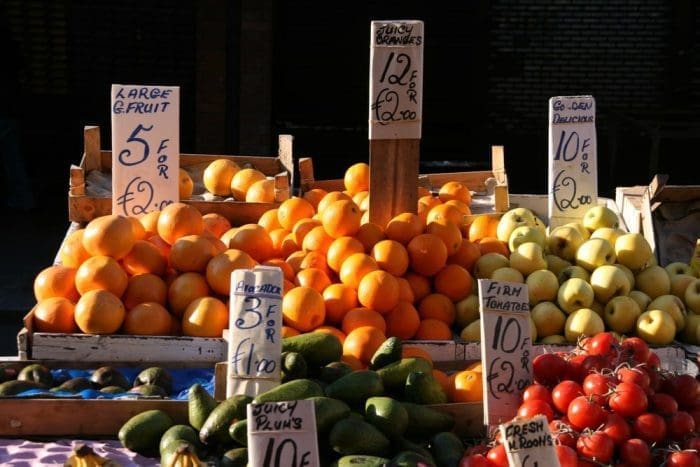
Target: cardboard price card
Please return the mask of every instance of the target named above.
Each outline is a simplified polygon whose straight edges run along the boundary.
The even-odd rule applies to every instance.
[[[578,221],[589,208],[597,204],[597,149],[595,120],[596,116],[595,101],[592,96],[564,96],[549,98],[549,181],[548,200],[550,228],[569,222]]]
[[[119,215],[139,217],[149,212],[159,210],[170,204],[179,200],[178,180],[179,176],[179,87],[124,85],[115,85],[111,88],[112,156],[112,212]]]
[[[499,428],[510,466],[524,467],[559,467],[560,465],[556,452],[547,420],[544,415],[539,415],[527,420],[518,420],[500,425]]]
[[[423,64],[423,50],[424,38],[422,21],[411,20],[371,22],[369,129],[369,139],[421,139]]]
[[[479,292],[481,327],[481,355],[484,368],[484,423],[493,426],[512,419],[516,415],[522,392],[532,381],[532,346],[530,329],[528,287],[524,284],[481,279],[478,282]]]
[[[259,266],[252,270],[234,270],[231,276],[230,309],[228,349],[227,388],[227,397],[240,394],[246,394],[252,397],[279,384],[280,380],[281,335],[282,315],[281,305],[282,299],[282,271],[276,267]]]
[[[247,406],[247,431],[249,459],[249,465],[264,467],[297,467],[308,466],[313,467],[321,465],[319,460],[314,401],[309,400],[294,400],[296,401],[276,402],[258,404],[252,403]]]

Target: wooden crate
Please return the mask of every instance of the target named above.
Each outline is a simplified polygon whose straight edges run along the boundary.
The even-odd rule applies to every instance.
[[[473,215],[482,214],[488,214],[496,216],[501,214],[509,209],[508,179],[504,162],[503,146],[492,146],[491,170],[481,171],[421,174],[416,182],[416,187],[421,186],[435,192],[445,183],[449,181],[458,181],[468,187],[473,194],[471,207]],[[342,179],[320,180],[315,180],[312,158],[300,158],[298,163],[301,194],[318,187],[327,191],[344,191],[344,183]],[[471,215],[466,221],[470,222]]]
[[[289,198],[293,184],[293,174],[292,135],[279,135],[278,157],[189,154],[181,154],[179,162],[181,168],[190,171],[200,172],[211,162],[216,159],[229,159],[244,167],[253,167],[275,179],[275,203],[250,203],[235,201],[187,199],[182,201],[196,207],[203,213],[218,213],[224,215],[235,225],[256,222],[264,212],[276,206],[282,201]],[[79,166],[72,165],[70,169],[70,185],[68,197],[69,220],[76,222],[87,222],[96,217],[112,213],[112,196],[91,196],[86,186],[88,174],[95,170],[106,174],[111,173],[112,155],[111,150],[100,150],[100,134],[99,127],[89,126],[84,129],[84,152]],[[195,179],[195,187],[199,183]]]

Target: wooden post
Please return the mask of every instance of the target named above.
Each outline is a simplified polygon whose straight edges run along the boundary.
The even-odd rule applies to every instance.
[[[372,21],[371,27],[370,76],[369,128],[370,150],[370,200],[369,211],[370,221],[384,227],[391,217],[403,211],[417,212],[417,184],[419,169],[422,108],[423,36],[423,21],[406,21]]]

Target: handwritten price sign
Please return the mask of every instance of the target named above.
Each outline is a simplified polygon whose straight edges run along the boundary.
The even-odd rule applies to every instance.
[[[423,63],[423,48],[424,38],[422,21],[371,21],[370,78],[369,139],[421,139]]]
[[[591,96],[572,96],[568,97],[552,97],[549,102],[549,209],[550,227],[573,221],[578,221],[589,208],[597,204],[597,150],[595,120],[595,99]]]
[[[499,428],[508,459],[509,465],[527,467],[559,467],[560,465],[556,452],[547,420],[544,415],[539,415],[527,420],[519,420],[500,425]]]
[[[256,404],[251,403],[247,407],[247,422],[248,430],[247,435],[249,451],[249,465],[264,467],[292,467],[315,466],[321,465],[319,461],[314,402],[309,400],[297,400],[293,401]]]
[[[276,267],[259,266],[252,270],[234,270],[231,277],[230,311],[228,349],[228,372],[227,396],[246,394],[253,397],[260,393],[278,385],[280,380],[281,332],[282,271]]]
[[[516,415],[521,393],[532,381],[532,346],[530,330],[528,289],[525,284],[480,279],[478,282],[481,320],[481,351],[482,361],[485,366],[484,391],[484,419],[486,425],[495,425],[511,419]]]
[[[112,142],[112,212],[116,214],[139,217],[149,212],[161,209],[179,199],[178,184],[179,160],[179,87],[120,85],[112,85],[111,98]]]

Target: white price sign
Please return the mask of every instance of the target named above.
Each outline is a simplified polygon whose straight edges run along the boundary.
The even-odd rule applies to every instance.
[[[530,330],[528,289],[526,284],[480,279],[478,282],[479,292],[481,327],[481,356],[484,367],[483,390],[484,394],[484,423],[493,426],[512,419],[516,415],[520,402],[521,393],[532,381],[532,346]]]
[[[247,434],[249,454],[249,465],[264,467],[290,467],[317,466],[321,465],[319,461],[314,402],[309,400],[294,400],[296,401],[276,402],[258,404],[252,403],[247,406]]]
[[[179,174],[179,87],[124,85],[115,85],[111,88],[112,156],[112,212],[119,215],[139,217],[149,212],[159,210],[170,204],[179,200],[178,182]]]
[[[424,38],[422,21],[413,20],[399,21],[371,21],[369,125],[369,139],[421,139],[423,64],[423,48]]]
[[[595,102],[593,96],[564,96],[549,98],[549,187],[548,194],[550,227],[555,227],[562,224],[579,220],[588,209],[597,204],[597,149],[595,119],[596,115]]]
[[[560,465],[556,452],[547,420],[544,415],[538,415],[530,419],[524,420],[518,420],[500,425],[499,428],[510,466],[529,467],[559,467]]]
[[[227,390],[227,397],[234,395],[245,394],[254,397],[258,394],[279,385],[280,379],[281,337],[282,313],[281,309],[282,295],[282,272],[279,267],[257,266],[254,270],[242,269],[233,271],[231,278],[229,332],[228,347]]]

